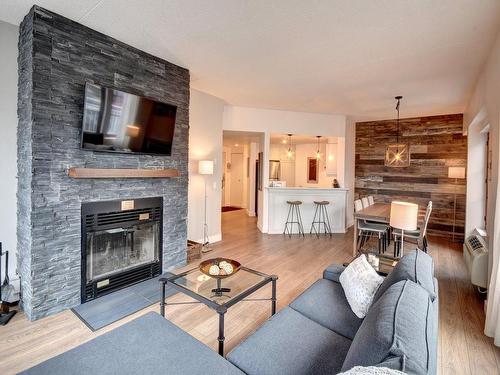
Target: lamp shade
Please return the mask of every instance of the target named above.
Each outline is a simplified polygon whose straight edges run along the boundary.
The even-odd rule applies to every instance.
[[[398,229],[405,230],[417,230],[418,212],[418,205],[413,203],[393,201],[391,203],[390,222],[390,226]]]
[[[465,167],[449,167],[448,170],[448,177],[451,178],[460,179],[464,179],[465,177]]]
[[[214,164],[212,160],[200,160],[198,164],[198,173],[204,175],[213,175],[214,168]]]

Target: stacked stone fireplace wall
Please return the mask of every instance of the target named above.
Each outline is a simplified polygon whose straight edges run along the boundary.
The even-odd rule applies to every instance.
[[[18,269],[21,280],[22,306],[28,318],[33,320],[79,304],[81,280],[81,202],[160,196],[164,197],[163,258],[163,270],[182,264],[186,258],[189,102],[189,71],[159,58],[153,56],[35,5],[20,25],[19,51],[18,140]],[[147,97],[178,106],[172,157],[102,153],[81,150],[80,143],[84,98],[84,86],[86,81]],[[71,167],[104,168],[177,168],[182,177],[166,179],[77,179],[68,177],[67,170]]]

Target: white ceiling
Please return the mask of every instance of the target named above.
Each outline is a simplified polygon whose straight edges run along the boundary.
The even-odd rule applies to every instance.
[[[314,0],[210,0],[39,0],[37,4],[148,52],[190,69],[194,88],[213,94],[235,105],[375,117],[394,116],[394,95],[404,95],[401,116],[458,112],[463,111],[498,31],[500,19],[500,0]],[[0,0],[0,19],[18,25],[34,2],[25,0]]]

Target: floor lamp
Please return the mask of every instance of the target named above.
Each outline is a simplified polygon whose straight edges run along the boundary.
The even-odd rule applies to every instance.
[[[207,179],[208,178],[204,177],[204,218],[203,241],[202,252],[207,252],[211,250],[209,247],[209,239],[207,219]],[[205,176],[208,175],[213,175],[214,165],[213,160],[200,160],[198,164],[198,173]]]
[[[418,205],[416,204],[405,202],[394,201],[391,202],[390,219],[390,226],[397,229],[401,229],[401,256],[403,256],[404,250],[404,231],[406,230],[413,231],[417,230],[418,212]]]
[[[456,216],[456,209],[457,193],[457,189],[458,179],[464,179],[465,177],[465,167],[449,167],[448,170],[448,178],[453,178],[455,179],[454,190],[454,195],[453,216],[453,225],[452,242],[456,241],[455,240],[455,236]]]

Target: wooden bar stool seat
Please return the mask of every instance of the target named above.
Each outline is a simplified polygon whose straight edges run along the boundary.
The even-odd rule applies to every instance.
[[[286,235],[287,233],[290,238],[293,232],[293,224],[296,224],[298,229],[298,234],[304,237],[304,233],[301,215],[300,208],[302,201],[298,200],[292,200],[285,202],[289,205],[288,213],[283,234]]]

